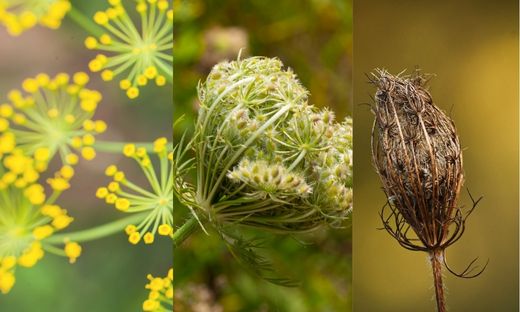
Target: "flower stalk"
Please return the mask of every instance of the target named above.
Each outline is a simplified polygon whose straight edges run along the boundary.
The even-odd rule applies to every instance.
[[[84,14],[73,6],[71,6],[70,11],[69,9],[68,15],[72,21],[73,21],[90,34],[94,36],[100,36],[104,33],[103,29]]]
[[[141,222],[147,215],[146,213],[142,213],[123,218],[101,225],[89,229],[73,232],[67,232],[54,235],[45,240],[46,242],[53,243],[61,243],[67,239],[78,242],[86,242],[95,240],[107,237],[113,235],[122,231],[130,224]]]
[[[127,144],[131,144],[129,142],[121,141],[107,141],[97,140],[93,146],[98,152],[113,153],[120,154],[121,152]],[[145,148],[147,152],[153,152],[154,147],[154,143],[144,142],[137,142],[133,144],[138,148]],[[167,146],[168,149],[172,150],[172,145],[170,142]]]
[[[445,300],[443,280],[442,271],[442,264],[443,260],[442,259],[443,255],[441,250],[435,250],[430,253],[430,260],[432,267],[433,276],[435,293],[436,297],[436,301],[438,312],[446,312],[446,304]]]
[[[192,234],[197,230],[198,224],[197,220],[193,217],[190,217],[181,227],[174,231],[172,241],[173,239],[173,244],[174,248],[178,247]]]

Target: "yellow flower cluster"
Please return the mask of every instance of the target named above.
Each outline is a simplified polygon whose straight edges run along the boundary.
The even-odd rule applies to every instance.
[[[173,177],[172,173],[173,163],[173,152],[167,150],[167,138],[160,138],[154,141],[154,153],[158,157],[159,170],[155,170],[147,151],[144,147],[137,147],[133,144],[128,144],[124,147],[123,154],[127,157],[134,159],[140,166],[150,185],[147,189],[135,184],[127,179],[123,171],[121,171],[113,164],[106,169],[106,175],[112,177],[113,181],[108,184],[108,186],[99,188],[96,193],[97,198],[105,199],[106,203],[114,205],[116,209],[128,213],[133,213],[149,211],[149,215],[138,225],[130,225],[126,228],[126,232],[129,236],[129,243],[136,244],[143,240],[146,245],[154,242],[156,233],[162,236],[173,236]]]
[[[47,169],[48,154],[46,149],[39,149],[36,154],[39,156],[37,158],[29,157],[23,154],[22,150],[13,147],[8,155],[3,155],[2,162],[4,169],[0,177],[0,188],[5,189],[7,186],[12,185],[18,188],[23,188],[36,182],[40,176],[40,173]]]
[[[92,159],[95,154],[93,147],[95,134],[105,131],[107,125],[103,122],[91,120],[101,96],[98,92],[84,88],[90,78],[84,73],[80,72],[71,76],[61,73],[52,78],[45,74],[40,74],[23,82],[21,90],[13,90],[8,93],[9,102],[0,104],[0,291],[5,294],[12,288],[16,280],[14,273],[16,267],[32,267],[44,256],[45,250],[68,257],[70,263],[74,263],[81,253],[81,246],[75,242],[50,240],[53,234],[68,227],[73,220],[65,210],[54,203],[62,192],[70,187],[69,181],[74,176],[75,172],[72,166],[78,162],[78,155],[72,151],[77,149],[85,159]],[[61,167],[46,180],[51,194],[47,197],[44,185],[40,184],[39,180],[56,154],[60,154],[62,162]],[[63,251],[54,244],[64,244]]]
[[[148,312],[158,312],[173,311],[173,296],[174,292],[173,287],[173,269],[170,269],[168,273],[167,277],[162,278],[158,277],[154,277],[151,275],[147,276],[149,283],[144,287],[150,291],[150,292],[147,300],[144,301],[143,306],[143,311]]]
[[[149,81],[154,81],[156,85],[163,86],[169,78],[173,76],[173,58],[172,54],[173,44],[173,12],[167,0],[142,0],[138,1],[136,9],[141,19],[141,29],[138,30],[125,9],[120,0],[108,0],[112,7],[104,11],[99,11],[94,16],[94,21],[108,31],[97,38],[90,36],[85,39],[85,46],[89,49],[103,51],[109,54],[98,54],[89,64],[90,71],[101,72],[102,80],[111,81],[117,76],[121,77],[119,84],[121,89],[125,90],[128,97],[132,99],[138,97],[140,87],[147,85]]]
[[[11,0],[0,0],[0,23],[4,25],[9,33],[14,36],[18,36],[23,32],[39,24],[52,29],[56,29],[60,27],[62,20],[71,7],[69,0],[33,0],[29,1]]]
[[[82,71],[70,76],[65,73],[59,73],[54,78],[42,73],[23,81],[22,90],[12,90],[8,94],[9,103],[0,104],[0,139],[4,138],[0,144],[0,156],[11,152],[15,149],[19,149],[36,160],[51,160],[58,152],[63,163],[69,165],[77,164],[80,153],[87,160],[93,159],[97,153],[93,147],[96,135],[105,131],[107,126],[102,120],[93,121],[92,118],[102,97],[98,91],[88,89],[85,87],[89,80],[88,75]]]
[[[17,187],[13,185],[0,187],[0,291],[5,294],[10,291],[16,281],[14,273],[17,266],[28,268],[33,267],[38,261],[42,259],[46,249],[56,254],[57,247],[45,241],[55,233],[66,228],[74,219],[67,214],[68,211],[53,203],[61,191],[55,191],[48,199],[42,185],[36,183],[23,187]],[[76,242],[64,242],[65,246],[61,254],[68,257],[72,264],[81,255],[81,248]]]

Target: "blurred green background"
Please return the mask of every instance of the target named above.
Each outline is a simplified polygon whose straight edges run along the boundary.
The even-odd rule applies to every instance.
[[[370,151],[370,133],[373,117],[368,107],[361,103],[371,103],[370,97],[375,91],[364,75],[381,66],[395,74],[406,68],[413,70],[415,65],[438,76],[431,81],[431,91],[435,103],[450,114],[454,120],[463,146],[466,177],[466,185],[474,196],[485,195],[483,200],[468,220],[465,234],[459,242],[448,249],[448,261],[454,269],[461,270],[475,257],[479,257],[480,265],[490,258],[487,270],[479,277],[471,280],[459,279],[446,272],[447,300],[449,311],[518,311],[518,103],[518,1],[385,1],[368,0],[355,2],[354,18],[354,51],[355,59],[354,82],[355,132],[354,173],[354,278],[354,311],[434,311],[435,307],[430,268],[425,254],[404,250],[384,231],[375,230],[382,225],[378,213],[385,202],[380,182],[371,164]],[[471,205],[467,192],[461,193],[460,204]]]
[[[317,106],[329,106],[335,111],[339,120],[351,113],[352,27],[352,2],[343,0],[318,0],[242,1],[238,0],[218,1],[175,1],[177,5],[174,20],[174,119],[184,115],[184,120],[174,134],[174,142],[184,130],[190,130],[196,118],[197,105],[196,86],[217,62],[236,59],[239,50],[243,48],[242,56],[259,55],[280,58],[286,66],[291,67],[311,93],[310,101]],[[351,227],[349,222],[343,230],[327,230],[304,237],[279,237],[262,235],[270,240],[264,251],[276,264],[276,269],[302,283],[299,288],[286,288],[270,284],[250,274],[230,255],[225,246],[216,235],[209,236],[197,232],[176,251],[174,260],[176,293],[176,311],[351,311]],[[175,219],[180,224],[186,219],[185,209],[177,209],[174,213]]]
[[[68,259],[48,254],[32,269],[19,268],[16,272],[17,281],[11,292],[0,297],[0,311],[27,312],[88,312],[141,311],[141,307],[148,294],[144,287],[147,282],[146,275],[165,276],[172,262],[172,247],[168,239],[159,239],[151,246],[133,246],[128,243],[126,234],[122,232],[111,237],[97,241],[83,244],[83,254],[74,265],[69,264]],[[87,33],[66,18],[61,28],[55,31],[37,27],[16,38],[9,37],[4,29],[0,27],[0,103],[6,100],[6,93],[13,88],[19,88],[23,79],[45,72],[51,75],[60,72],[73,73],[80,70],[88,72],[87,62],[96,54],[84,48],[83,43]],[[152,86],[142,90],[142,96],[131,102],[119,88],[116,82],[104,83],[97,74],[91,74],[91,81],[88,86],[101,92],[103,96],[95,117],[106,121],[110,128],[99,139],[121,141],[150,141],[161,136],[170,137],[172,121],[171,87],[157,88]],[[105,185],[109,180],[102,174],[107,165],[115,163],[135,180],[142,180],[141,174],[136,163],[119,155],[98,153],[98,157],[91,162],[82,161],[76,169],[76,176],[72,179],[71,187],[58,201],[75,219],[67,231],[90,228],[125,216],[94,196],[97,187]],[[72,1],[82,11],[91,17],[96,10],[109,8],[105,0]]]

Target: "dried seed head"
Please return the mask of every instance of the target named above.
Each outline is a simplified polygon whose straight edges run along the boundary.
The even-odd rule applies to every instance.
[[[383,184],[384,189],[389,200],[390,216],[382,216],[386,228],[405,248],[427,251],[437,249],[442,250],[459,239],[463,231],[465,219],[456,204],[463,182],[462,153],[458,137],[452,120],[432,102],[432,98],[426,87],[426,77],[418,72],[411,76],[394,76],[383,70],[377,70],[370,80],[377,87],[374,109],[375,119],[373,131],[372,148],[373,161]],[[415,233],[419,242],[407,231],[411,228]],[[395,224],[390,226],[389,220],[394,220]]]

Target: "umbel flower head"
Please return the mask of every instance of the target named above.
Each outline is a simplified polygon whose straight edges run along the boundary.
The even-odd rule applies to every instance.
[[[154,277],[151,275],[147,276],[149,283],[144,287],[150,291],[149,292],[148,299],[144,301],[142,308],[146,312],[165,312],[173,310],[173,269],[170,269],[167,276],[163,278],[161,277]]]
[[[70,262],[74,263],[81,253],[81,248],[76,242],[64,241],[65,245],[63,250],[59,249],[52,243],[45,241],[55,233],[69,226],[74,219],[68,215],[66,210],[55,204],[55,201],[63,189],[55,189],[52,183],[53,193],[47,198],[43,185],[36,183],[28,184],[22,187],[12,184],[7,185],[2,181],[0,185],[0,292],[8,293],[15,283],[15,268],[20,267],[32,268],[44,255],[45,251],[68,257]]]
[[[333,113],[327,110],[320,110],[308,103],[308,93],[290,69],[286,70],[278,59],[253,57],[248,59],[220,63],[215,66],[204,83],[199,86],[199,98],[201,105],[194,138],[191,143],[196,155],[197,186],[186,188],[194,190],[192,196],[180,196],[179,200],[187,205],[196,206],[198,217],[209,221],[218,228],[239,224],[280,233],[309,232],[325,224],[338,225],[347,217],[351,209],[352,191],[352,136],[350,118],[337,124]],[[186,202],[186,198],[195,198],[195,204]],[[177,187],[188,183],[175,183]],[[178,190],[177,195],[187,191]]]
[[[127,157],[134,159],[142,170],[149,184],[148,186],[142,187],[128,180],[123,172],[114,165],[109,166],[106,170],[106,174],[114,179],[107,186],[97,189],[96,197],[105,199],[106,203],[114,205],[117,210],[128,213],[150,212],[140,224],[130,225],[126,228],[130,243],[136,244],[143,240],[145,244],[152,244],[157,233],[162,236],[172,236],[173,210],[173,184],[172,167],[173,153],[168,150],[166,137],[155,140],[153,150],[158,162],[159,169],[155,169],[152,160],[145,148],[129,144],[124,147],[123,154]]]
[[[93,72],[101,72],[102,80],[109,81],[119,76],[121,89],[125,90],[128,97],[132,99],[138,97],[140,88],[152,81],[159,86],[163,86],[173,75],[172,67],[173,63],[172,51],[173,47],[173,11],[167,0],[137,0],[136,8],[141,20],[140,30],[134,24],[120,0],[108,0],[112,7],[104,11],[97,12],[94,16],[94,21],[105,28],[107,32],[102,34],[99,38],[89,36],[85,41],[86,48],[104,52],[97,55],[88,65]]]
[[[8,93],[9,102],[0,104],[0,132],[3,137],[9,139],[4,143],[0,143],[0,153],[4,154],[16,149],[22,150],[24,154],[32,157],[36,160],[50,160],[58,153],[64,165],[73,165],[78,162],[78,154],[89,160],[95,157],[95,151],[93,147],[95,140],[95,135],[106,131],[106,124],[100,120],[95,121],[92,119],[98,104],[102,97],[98,91],[88,89],[85,87],[89,80],[88,75],[82,72],[77,72],[71,77],[67,74],[61,73],[52,78],[43,73],[23,81],[22,90],[13,90]]]
[[[11,35],[16,36],[38,24],[53,29],[59,28],[62,20],[71,7],[69,0],[0,0],[0,21]]]

